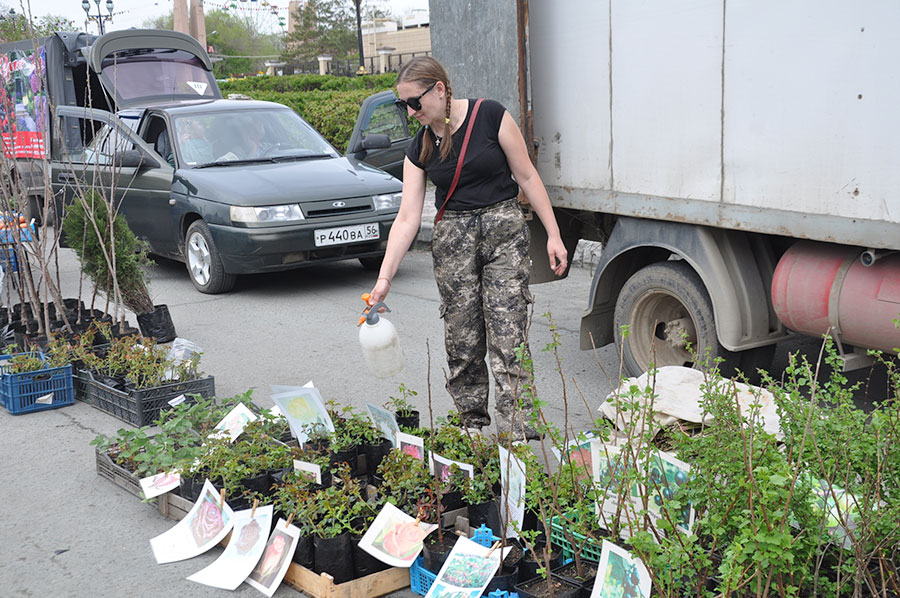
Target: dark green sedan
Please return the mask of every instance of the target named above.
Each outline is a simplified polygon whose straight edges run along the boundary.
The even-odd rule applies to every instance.
[[[388,172],[399,174],[410,135],[405,116],[394,105],[394,94],[387,90],[364,101],[346,155],[342,155],[294,111],[278,103],[222,98],[207,66],[205,52],[178,38],[171,38],[189,50],[129,50],[128,43],[161,44],[169,40],[159,32],[146,32],[136,41],[125,32],[114,32],[94,43],[91,59],[104,82],[117,81],[117,87],[108,94],[117,113],[91,108],[56,106],[62,130],[80,132],[63,138],[51,157],[53,192],[60,205],[91,188],[110,195],[136,235],[148,242],[151,253],[185,262],[195,288],[207,294],[231,290],[238,275],[294,269],[309,264],[357,258],[366,268],[378,268],[400,203],[401,182]],[[149,71],[157,85],[171,85],[164,91],[142,82]],[[160,76],[160,65],[172,65],[172,76]]]

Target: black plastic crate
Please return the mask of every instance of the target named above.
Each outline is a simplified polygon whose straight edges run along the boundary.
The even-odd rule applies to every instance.
[[[90,396],[90,380],[91,376],[89,372],[85,370],[78,369],[73,372],[73,377],[74,399],[80,401],[87,403],[91,403]]]
[[[159,416],[160,410],[169,407],[168,402],[180,395],[196,394],[206,398],[215,396],[214,376],[210,376],[185,382],[176,382],[160,386],[126,392],[110,387],[98,381],[88,371],[89,381],[89,401],[92,406],[121,420],[139,427],[152,424]]]

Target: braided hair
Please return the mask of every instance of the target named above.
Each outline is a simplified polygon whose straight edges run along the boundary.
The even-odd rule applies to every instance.
[[[424,88],[438,81],[442,82],[446,89],[445,134],[439,143],[440,161],[446,161],[453,152],[453,143],[450,122],[452,98],[452,91],[446,71],[439,62],[428,56],[415,57],[403,64],[398,74],[397,83],[408,82],[417,83]],[[427,163],[431,156],[434,146],[438,145],[437,137],[429,126],[426,130],[419,157],[420,163]],[[430,142],[424,142],[427,138]]]

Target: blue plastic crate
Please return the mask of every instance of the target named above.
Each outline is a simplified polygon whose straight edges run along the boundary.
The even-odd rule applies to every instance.
[[[411,591],[417,594],[425,596],[438,575],[425,568],[424,563],[424,557],[420,554],[410,568],[410,583]],[[475,532],[471,540],[475,541],[484,546],[489,547],[501,539],[493,535],[491,529],[485,525],[481,525]],[[504,591],[498,590],[485,595],[491,598],[503,598],[507,596],[518,598],[516,593],[508,594]]]
[[[13,232],[8,228],[0,229],[0,244],[9,244],[16,243],[20,241],[29,242],[33,240],[33,223],[29,223],[26,227],[19,227],[18,233]],[[9,222],[10,218],[6,213],[0,219],[6,222]],[[11,217],[14,218],[16,223],[18,223],[18,213]]]
[[[7,355],[0,355],[0,394],[4,407],[13,415],[30,413],[74,404],[74,391],[71,365],[41,369],[36,371],[14,374],[5,372],[5,363],[13,357]]]
[[[410,568],[410,587],[412,592],[424,596],[428,591],[436,579],[436,575],[424,567],[424,557],[419,555]]]

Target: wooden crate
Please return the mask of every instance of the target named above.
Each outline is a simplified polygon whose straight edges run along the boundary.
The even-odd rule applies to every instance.
[[[131,494],[143,500],[143,492],[141,488],[139,478],[133,473],[121,466],[115,463],[108,453],[95,447],[96,466],[98,475],[111,481]],[[156,499],[152,499],[148,502],[156,502]]]
[[[382,596],[410,586],[409,568],[392,568],[340,584],[335,584],[333,578],[327,573],[318,574],[296,563],[292,563],[283,579],[284,583],[314,598],[354,598]],[[158,506],[160,514],[167,518],[180,520],[189,512],[194,504],[189,501],[170,492],[159,497]],[[227,546],[228,536],[219,544]]]
[[[164,517],[170,519],[179,520],[183,519],[193,506],[193,503],[171,492],[167,492],[160,496],[158,502],[158,509],[160,514]]]
[[[382,596],[410,586],[409,568],[390,568],[380,572],[339,584],[335,584],[332,577],[326,573],[318,574],[293,562],[288,570],[283,582],[314,598],[354,598]]]

